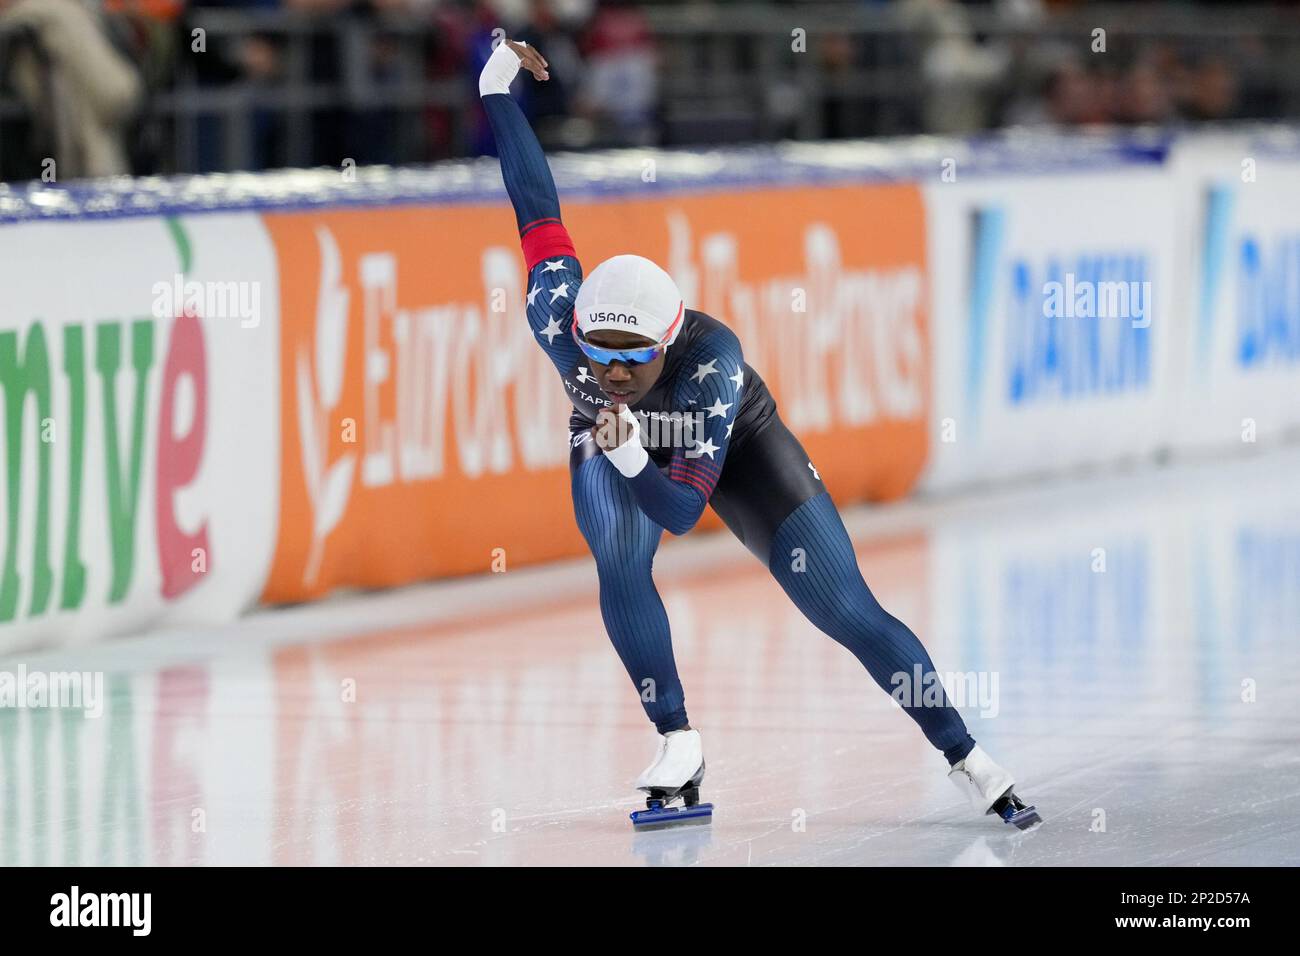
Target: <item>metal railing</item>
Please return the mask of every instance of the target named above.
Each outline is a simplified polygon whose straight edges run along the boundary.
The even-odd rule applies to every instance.
[[[1183,5],[1092,7],[1027,23],[1009,22],[987,8],[962,9],[963,23],[918,21],[903,6],[798,3],[788,6],[649,6],[644,9],[658,51],[656,129],[661,145],[893,135],[926,131],[925,103],[941,96],[926,62],[938,42],[958,38],[968,49],[1003,51],[1010,64],[1055,49],[1094,63],[1123,61],[1159,44],[1213,52],[1236,71],[1238,114],[1248,118],[1300,116],[1300,13],[1273,8],[1200,9]],[[406,164],[473,153],[477,105],[472,76],[428,77],[427,49],[440,38],[432,20],[385,17],[311,17],[287,11],[198,9],[186,27],[203,31],[205,53],[179,47],[172,82],[149,98],[144,122],[155,125],[162,150],[151,173],[343,163],[354,146],[365,152],[367,129],[386,141],[380,160]],[[200,56],[236,61],[240,45],[250,37],[269,37],[278,51],[279,73],[275,82],[207,80]],[[17,135],[25,111],[11,91],[0,86],[0,137]],[[1017,92],[1015,69],[982,87],[995,120],[997,101]],[[374,69],[373,50],[382,43],[385,53],[382,75]],[[1106,31],[1106,53],[1092,52],[1097,29]],[[429,116],[437,113],[441,135],[435,138]],[[579,142],[549,142],[548,146],[580,147]],[[322,49],[331,69],[321,76]]]

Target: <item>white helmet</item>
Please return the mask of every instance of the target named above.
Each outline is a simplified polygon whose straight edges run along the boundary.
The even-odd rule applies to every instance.
[[[594,331],[609,330],[627,331],[644,336],[666,346],[674,341],[683,325],[684,303],[679,289],[667,272],[645,257],[630,254],[614,256],[600,263],[582,282],[577,295],[574,309],[577,326],[584,336]]]

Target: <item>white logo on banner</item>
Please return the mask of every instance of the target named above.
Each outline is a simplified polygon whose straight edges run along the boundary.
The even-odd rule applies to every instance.
[[[315,376],[313,381],[312,364],[306,349],[299,348],[296,365],[297,407],[303,473],[312,510],[312,542],[303,575],[304,584],[312,585],[318,576],[326,537],[343,518],[350,494],[356,457],[351,451],[332,463],[328,459],[332,412],[340,401],[346,356],[349,292],[341,283],[341,262],[336,240],[327,228],[317,227],[316,234],[321,253],[321,267],[315,330]]]

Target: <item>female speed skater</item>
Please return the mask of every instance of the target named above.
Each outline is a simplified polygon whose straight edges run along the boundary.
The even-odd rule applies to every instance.
[[[497,143],[503,178],[513,205],[529,276],[527,316],[536,341],[556,367],[571,403],[570,473],[576,521],[596,561],[601,612],[608,634],[660,737],[655,758],[635,783],[647,796],[647,809],[631,815],[638,829],[709,820],[711,806],[697,802],[705,768],[700,732],[690,727],[673,652],[668,618],[652,577],[652,562],[664,530],[684,535],[710,505],[741,542],[762,561],[795,605],[815,626],[851,651],[885,692],[918,672],[936,694],[911,693],[906,711],[950,765],[949,776],[979,813],[992,813],[1024,830],[1040,818],[1015,795],[1013,778],[977,745],[938,682],[933,663],[915,634],[883,609],[866,585],[838,511],[797,438],[784,425],[763,379],[744,361],[740,343],[731,329],[709,315],[687,308],[673,279],[649,258],[620,254],[598,264],[586,278],[560,215],[558,195],[544,152],[508,88],[523,65],[539,82],[549,79],[548,63],[532,46],[503,38],[479,75],[480,94]],[[788,559],[796,548],[802,549],[803,561]]]

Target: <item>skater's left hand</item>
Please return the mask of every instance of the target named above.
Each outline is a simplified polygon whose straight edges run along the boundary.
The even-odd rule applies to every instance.
[[[614,409],[603,409],[598,413],[596,423],[592,430],[594,441],[604,451],[612,451],[633,438],[637,430],[634,418],[629,422],[630,415],[623,415],[627,407],[619,403]]]

